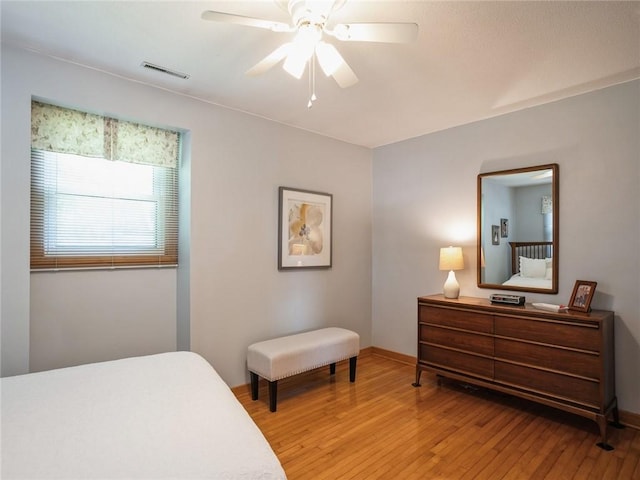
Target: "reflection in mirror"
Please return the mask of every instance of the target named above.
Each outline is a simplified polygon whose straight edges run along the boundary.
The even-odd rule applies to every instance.
[[[478,174],[478,287],[487,288],[546,293],[558,293],[558,240],[559,236],[558,207],[559,180],[557,163],[525,168]]]

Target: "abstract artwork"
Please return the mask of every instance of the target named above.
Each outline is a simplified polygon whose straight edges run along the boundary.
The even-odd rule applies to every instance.
[[[290,188],[279,187],[279,223],[278,246],[278,270],[308,268],[330,268],[332,264],[332,194]]]

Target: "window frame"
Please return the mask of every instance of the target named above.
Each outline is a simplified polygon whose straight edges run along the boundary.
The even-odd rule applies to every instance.
[[[32,270],[57,269],[106,268],[166,266],[177,266],[178,262],[178,167],[153,167],[164,169],[164,191],[171,194],[171,198],[159,203],[164,212],[158,212],[156,216],[156,235],[163,235],[163,251],[159,253],[123,253],[116,248],[107,254],[95,254],[69,253],[47,254],[45,247],[47,199],[45,189],[45,160],[38,161],[34,156],[42,156],[43,150],[32,149],[31,156],[31,240],[30,253]],[[158,222],[158,217],[162,217],[162,222]]]

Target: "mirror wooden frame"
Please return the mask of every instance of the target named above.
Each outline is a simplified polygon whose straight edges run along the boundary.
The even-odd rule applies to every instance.
[[[558,294],[559,263],[558,259],[559,255],[559,167],[556,163],[484,173],[479,174],[477,180],[477,284],[479,288],[506,290],[550,294]],[[483,231],[483,193],[482,189],[483,179],[500,176],[530,174],[534,176],[534,172],[551,170],[553,176],[551,184],[552,204],[552,239],[550,248],[552,249],[551,264],[552,268],[551,275],[551,288],[539,288],[534,286],[518,285],[505,285],[498,283],[488,283],[483,280],[483,269],[485,269],[485,256],[483,250],[483,238],[487,238],[488,233]],[[516,250],[523,242],[509,242],[512,249],[511,258],[512,270],[520,267],[515,265]],[[528,242],[528,244],[541,244],[549,242]],[[491,223],[486,227],[491,229]]]

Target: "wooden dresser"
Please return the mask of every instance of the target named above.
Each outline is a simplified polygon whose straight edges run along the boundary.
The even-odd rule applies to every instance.
[[[487,299],[464,297],[453,300],[440,295],[418,297],[418,350],[415,387],[420,386],[420,378],[423,370],[478,386],[489,388],[541,403],[592,419],[598,424],[601,438],[600,447],[608,450],[612,448],[607,442],[607,416],[613,415],[614,425],[619,426],[614,377],[614,312],[604,311],[555,313],[535,309],[529,305],[515,306],[493,304]]]

